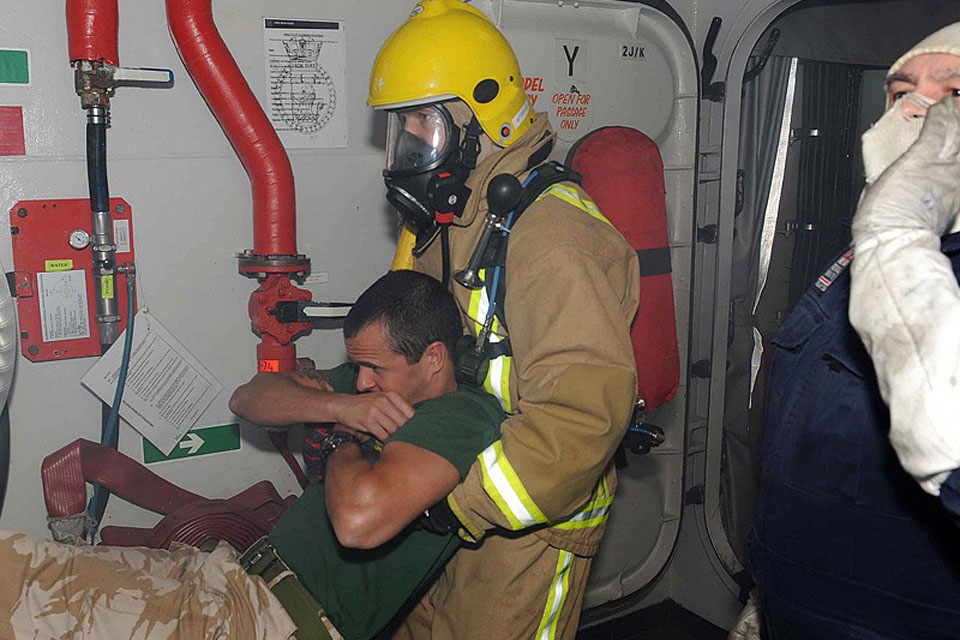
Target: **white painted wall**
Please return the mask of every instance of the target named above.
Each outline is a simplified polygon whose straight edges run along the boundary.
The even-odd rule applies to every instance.
[[[225,388],[197,426],[233,422],[226,403],[232,389],[253,375],[256,338],[250,331],[245,304],[256,283],[238,275],[234,253],[252,246],[252,210],[249,181],[231,147],[183,67],[168,32],[162,0],[121,1],[120,64],[173,68],[176,86],[169,89],[120,89],[112,104],[112,126],[108,134],[110,194],[124,197],[133,207],[140,301],[211,370]],[[348,49],[347,92],[340,97],[349,114],[350,149],[290,152],[298,187],[299,250],[312,258],[314,271],[328,273],[328,283],[308,286],[319,299],[351,299],[388,267],[392,252],[393,218],[382,196],[382,141],[376,138],[373,113],[365,106],[367,75],[380,43],[408,12],[407,3],[381,2],[373,12],[369,4],[337,0],[322,3],[295,0],[278,3],[214,3],[217,24],[257,96],[266,96],[261,16],[346,20]],[[0,158],[0,207],[4,214],[19,199],[87,197],[84,151],[85,116],[79,105],[67,56],[63,2],[9,3],[0,6],[0,47],[31,49],[32,84],[28,87],[0,87],[0,104],[23,106],[28,156]],[[0,526],[42,535],[47,532],[38,469],[43,456],[78,437],[99,440],[99,403],[78,382],[94,359],[34,364],[21,357],[11,400],[12,444],[11,480]],[[265,477],[286,492],[294,491],[296,483],[256,428],[246,427],[242,453],[154,465],[155,472],[215,498],[227,496]],[[317,332],[298,341],[299,354],[312,356],[320,363],[337,363],[343,354],[339,332]],[[105,523],[144,524],[154,520],[143,511],[113,499]],[[124,424],[121,433],[121,450],[140,459],[140,436]],[[9,236],[0,236],[0,258],[6,270],[13,270]]]

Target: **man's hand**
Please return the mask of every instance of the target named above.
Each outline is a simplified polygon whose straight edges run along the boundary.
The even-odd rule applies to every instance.
[[[944,233],[960,208],[960,109],[955,98],[949,97],[929,109],[918,141],[868,189],[853,221],[853,238],[856,245],[887,232],[899,233],[910,230],[924,230],[934,232],[938,237]]]
[[[952,97],[930,108],[920,138],[866,193],[853,222],[854,258],[851,268],[849,318],[874,362],[880,393],[890,409],[890,440],[902,465],[927,492],[937,496],[941,484],[960,464],[960,443],[956,423],[957,380],[960,375],[960,290],[949,259],[941,251],[941,238],[960,209],[960,107]]]
[[[414,409],[396,392],[372,392],[354,395],[337,394],[331,398],[331,410],[336,422],[352,430],[372,436],[380,440],[385,440],[414,415]]]

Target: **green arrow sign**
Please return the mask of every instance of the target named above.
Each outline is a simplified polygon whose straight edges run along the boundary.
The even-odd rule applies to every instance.
[[[148,464],[186,458],[190,458],[242,449],[241,444],[240,432],[238,423],[233,423],[190,430],[178,443],[169,455],[165,455],[147,440],[143,438],[143,457],[144,463]]]

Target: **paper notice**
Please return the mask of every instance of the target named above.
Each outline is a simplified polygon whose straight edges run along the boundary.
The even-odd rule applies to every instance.
[[[87,300],[86,275],[84,270],[37,272],[42,341],[46,342],[75,339],[90,338],[90,333]]]
[[[127,379],[119,415],[167,456],[188,430],[195,426],[203,413],[222,390],[222,386],[205,367],[148,312],[144,310],[136,314],[133,343]],[[124,334],[117,341],[81,379],[82,384],[105,402],[112,403],[121,364]]]
[[[346,105],[346,48],[343,21],[329,21],[265,18],[264,23],[264,39],[266,72],[270,92],[269,117],[284,145],[288,148],[341,148],[347,146],[348,123]]]

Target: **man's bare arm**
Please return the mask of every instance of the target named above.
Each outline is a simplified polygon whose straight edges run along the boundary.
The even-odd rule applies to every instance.
[[[238,416],[260,426],[283,426],[305,422],[336,422],[355,430],[385,439],[414,414],[413,408],[395,392],[383,392],[359,394],[342,394],[330,392],[329,385],[302,373],[258,373],[247,383],[237,388],[230,399],[229,408]]]
[[[374,465],[362,459],[359,447],[353,444],[343,444],[329,456],[326,472],[326,501],[329,515],[338,539],[346,547],[372,549],[392,539],[426,510],[447,495],[460,480],[458,471],[449,461],[437,454],[409,443],[395,442],[386,444],[378,462]]]

